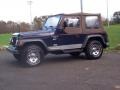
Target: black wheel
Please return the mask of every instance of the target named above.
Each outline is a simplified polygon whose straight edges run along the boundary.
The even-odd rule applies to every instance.
[[[20,54],[13,54],[13,55],[16,59],[16,60],[20,61],[20,56],[21,58]]]
[[[25,65],[30,66],[36,66],[40,64],[44,56],[43,50],[38,46],[36,45],[30,45],[25,47],[24,47],[23,51],[21,55],[21,59]]]
[[[85,51],[85,53],[88,59],[99,59],[102,55],[103,51],[103,47],[101,42],[96,40],[92,40],[94,41],[89,41],[87,44]]]
[[[74,57],[78,57],[80,54],[80,52],[73,52],[69,54]]]

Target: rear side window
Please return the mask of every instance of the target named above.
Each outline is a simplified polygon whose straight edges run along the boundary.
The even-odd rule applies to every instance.
[[[64,26],[67,27],[80,27],[80,21],[79,17],[67,17],[65,18],[64,19]]]
[[[86,29],[99,29],[100,25],[99,19],[98,16],[86,16],[85,21],[86,25]]]

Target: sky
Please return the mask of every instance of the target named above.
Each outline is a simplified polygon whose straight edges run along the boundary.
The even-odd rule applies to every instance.
[[[51,15],[62,13],[73,13],[80,12],[80,0],[32,0],[32,4],[31,8],[32,14],[32,19],[36,16]],[[0,20],[7,21],[11,20],[17,22],[23,22],[21,21],[29,22],[31,21],[30,14],[30,5],[28,3],[29,0],[0,0]],[[83,11],[87,13],[101,13],[102,16],[106,18],[107,16],[107,0],[83,0]],[[108,0],[109,13],[108,14],[110,19],[115,11],[120,11],[120,0]]]

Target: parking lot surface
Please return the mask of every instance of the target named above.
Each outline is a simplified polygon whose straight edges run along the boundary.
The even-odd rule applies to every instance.
[[[88,60],[83,56],[77,57],[79,58],[74,58],[69,55],[48,55],[45,59],[42,64],[36,67],[28,68],[24,67],[20,64],[17,61],[11,54],[6,51],[2,51],[4,52],[0,52],[0,90],[120,90],[120,53],[108,53],[104,54],[102,58],[98,60]]]

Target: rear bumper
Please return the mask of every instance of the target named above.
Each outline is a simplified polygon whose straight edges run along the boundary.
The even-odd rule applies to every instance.
[[[11,53],[15,54],[19,54],[19,52],[17,48],[13,46],[10,46],[6,48],[8,52],[9,51]]]
[[[110,42],[107,42],[103,45],[105,45],[104,48],[106,48],[110,46],[109,43]]]
[[[108,41],[106,44],[107,48],[108,47],[110,46]]]

